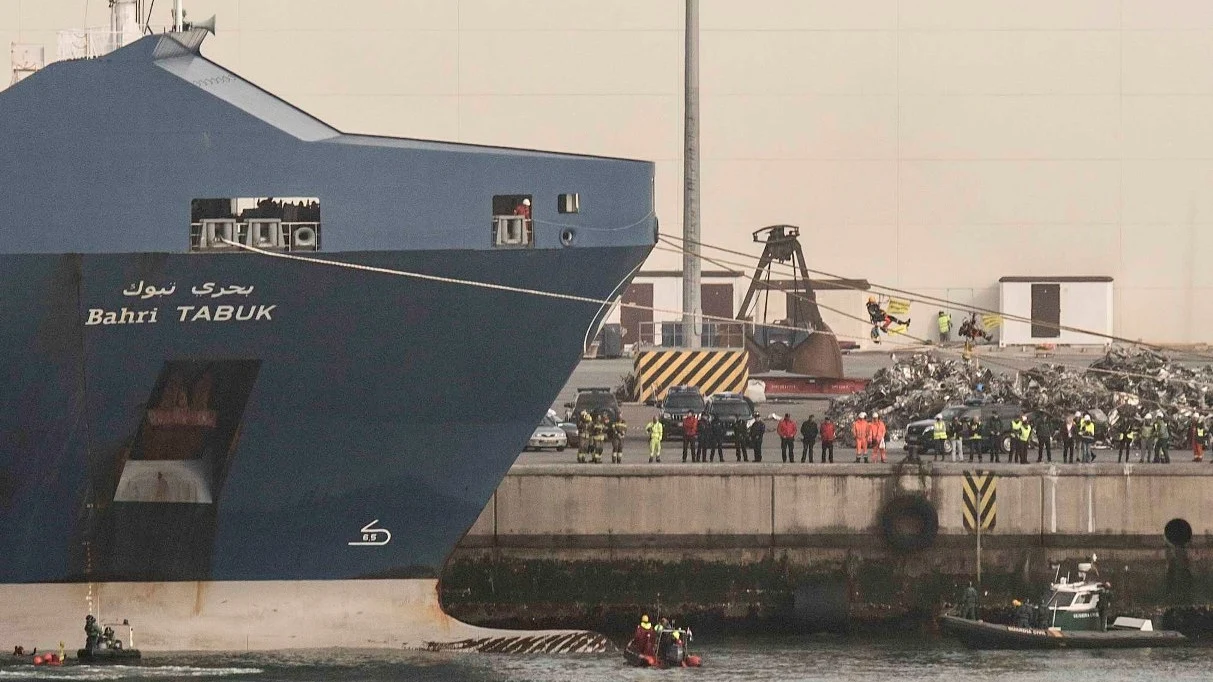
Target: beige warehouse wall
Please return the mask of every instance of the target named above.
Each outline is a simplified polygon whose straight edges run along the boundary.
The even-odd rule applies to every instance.
[[[1199,313],[1213,286],[1207,263],[1213,250],[1213,4],[1201,0],[753,0],[701,0],[704,240],[758,255],[749,231],[776,222],[800,224],[813,266],[848,276],[991,303],[1001,275],[1093,274],[1116,278],[1116,332],[1157,341],[1191,342],[1213,340],[1213,319]],[[667,235],[681,231],[682,0],[189,0],[191,18],[219,14],[219,35],[204,45],[204,53],[345,130],[643,157],[657,162],[657,209]],[[83,25],[105,23],[105,0],[0,0],[0,42],[42,42],[53,55],[55,30]],[[927,335],[936,305],[915,308],[913,333]],[[678,269],[680,256],[657,251],[647,268]],[[169,1],[160,2],[154,22],[167,22]]]

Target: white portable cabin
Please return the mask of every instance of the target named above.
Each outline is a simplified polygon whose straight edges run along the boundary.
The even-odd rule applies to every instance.
[[[1087,330],[1109,335],[1113,333],[1113,278],[1106,276],[1007,276],[1000,278],[1000,310],[1003,316],[999,346],[1051,343],[1061,345],[1110,345],[1111,339],[1074,329]],[[1011,317],[1033,320],[1029,322],[1015,320]]]

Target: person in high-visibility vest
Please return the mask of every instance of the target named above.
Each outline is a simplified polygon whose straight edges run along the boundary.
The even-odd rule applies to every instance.
[[[941,461],[945,459],[945,445],[948,439],[947,426],[943,420],[942,414],[937,414],[934,419],[933,430],[933,443],[935,450],[933,459]]]
[[[1095,439],[1095,425],[1089,414],[1084,414],[1079,423],[1079,433],[1081,452],[1081,463],[1089,463],[1094,461],[1095,457],[1091,450]]]
[[[650,442],[650,447],[649,462],[660,462],[661,446],[664,428],[658,416],[654,416],[649,424],[646,425],[645,430],[649,434]]]
[[[1008,461],[1011,463],[1018,463],[1019,459],[1019,452],[1021,428],[1023,424],[1022,417],[1017,416],[1012,418],[1010,425],[1010,455]]]
[[[949,341],[949,336],[952,325],[952,321],[950,315],[945,311],[940,310],[938,313],[937,321],[939,332],[940,343],[945,343]]]
[[[1025,464],[1029,463],[1027,459],[1030,440],[1033,428],[1027,415],[1024,415],[1021,419],[1020,427],[1018,436],[1019,442],[1019,464]]]
[[[968,455],[968,461],[972,462],[975,454],[978,462],[982,462],[982,451],[983,431],[981,419],[979,414],[972,416],[968,423],[969,427],[968,438],[967,436],[969,450]]]

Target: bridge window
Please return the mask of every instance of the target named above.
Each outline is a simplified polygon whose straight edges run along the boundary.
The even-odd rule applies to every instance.
[[[274,251],[315,251],[320,249],[321,223],[319,199],[314,197],[254,197],[250,198],[205,198],[192,200],[189,236],[189,248],[191,252],[227,252],[242,251],[239,245]]]
[[[532,195],[517,194],[515,195],[494,195],[492,201],[492,224],[491,233],[493,245],[499,247],[525,247],[532,246],[534,242],[534,231],[532,215]]]

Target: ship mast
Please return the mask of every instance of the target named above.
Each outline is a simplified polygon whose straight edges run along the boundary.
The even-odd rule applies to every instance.
[[[110,30],[112,38],[112,49],[117,49],[138,40],[142,34],[138,0],[111,0]]]

